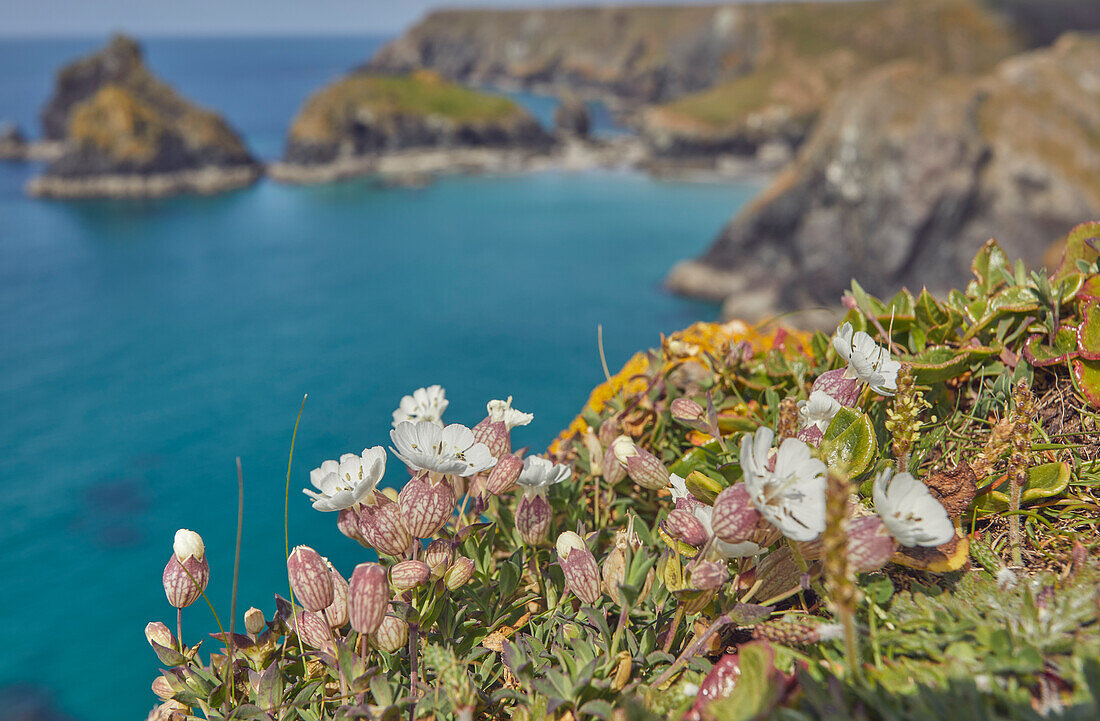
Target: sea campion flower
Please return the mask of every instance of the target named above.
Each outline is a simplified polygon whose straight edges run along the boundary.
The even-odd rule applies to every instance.
[[[579,535],[571,531],[565,531],[556,540],[556,549],[560,565],[563,571],[567,586],[583,603],[592,604],[599,599],[601,592],[601,579],[600,572],[593,555]]]
[[[746,435],[742,441],[740,458],[747,490],[756,509],[786,536],[796,541],[809,541],[817,537],[825,528],[825,464],[820,460],[812,457],[810,448],[804,442],[794,438],[785,439],[772,459],[771,455],[774,433],[770,428],[760,427],[752,437]]]
[[[372,494],[385,473],[386,451],[380,446],[364,449],[361,455],[351,454],[344,454],[339,461],[328,460],[310,473],[310,482],[319,492],[303,489],[304,493],[313,499],[313,508],[320,511],[342,511],[363,502]]]
[[[516,409],[512,408],[512,395],[505,400],[491,400],[487,405],[488,419],[494,423],[503,423],[509,431],[515,427],[528,425],[533,419],[533,414],[522,412]]]
[[[259,608],[251,607],[244,613],[244,621],[247,632],[254,637],[260,634],[266,629],[267,623],[263,612]]]
[[[394,565],[390,570],[390,584],[399,591],[405,591],[410,590],[426,582],[431,577],[431,570],[427,564],[418,560],[405,560]]]
[[[471,430],[459,423],[441,427],[429,421],[405,421],[397,424],[390,434],[393,445],[390,450],[411,469],[425,471],[437,478],[443,475],[466,477],[479,473],[493,466],[496,460],[485,445],[476,441]]]
[[[621,435],[612,444],[612,452],[615,457],[625,468],[629,476],[642,487],[654,490],[665,488],[669,483],[669,472],[657,457],[636,445],[629,437]]]
[[[184,608],[195,602],[202,594],[208,584],[210,572],[209,565],[205,558],[205,548],[201,537],[196,533],[187,529],[179,529],[175,534],[173,546],[173,554],[164,568],[162,580],[167,599],[171,605],[177,608]]]
[[[326,560],[332,580],[334,593],[332,602],[325,610],[324,615],[330,626],[335,629],[340,628],[347,624],[349,619],[348,602],[349,582]]]
[[[287,567],[291,588],[303,607],[310,611],[319,612],[325,609],[333,603],[334,593],[332,577],[327,563],[315,550],[307,546],[301,545],[293,549],[287,560]]]
[[[668,489],[673,500],[675,508],[683,510],[691,511],[697,506],[702,504],[688,489],[684,478],[674,473],[670,473],[669,480]]]
[[[818,438],[823,434],[842,406],[835,398],[820,390],[812,391],[809,398],[798,402],[799,416],[803,430],[816,429]]]
[[[897,473],[887,467],[874,479],[872,491],[876,511],[890,533],[902,546],[935,547],[947,542],[955,536],[955,530],[943,506],[931,494],[926,485],[907,472]]]
[[[381,553],[392,556],[402,556],[412,543],[412,534],[402,518],[400,506],[382,494],[375,494],[373,503],[366,503],[361,507],[358,517],[358,529],[366,544]]]
[[[145,629],[145,636],[149,644],[155,649],[159,646],[164,648],[173,649],[178,649],[177,640],[165,624],[161,622],[149,622]]]
[[[474,436],[477,441],[486,445],[493,456],[499,458],[511,452],[511,443],[510,432],[512,428],[529,424],[533,419],[533,414],[524,413],[511,407],[512,397],[510,396],[505,400],[491,400],[487,405],[487,417],[477,424],[473,429]]]
[[[691,511],[674,509],[661,524],[664,530],[669,536],[690,546],[698,548],[705,544],[710,535],[700,521]]]
[[[436,534],[447,522],[454,512],[456,499],[452,483],[445,479],[436,483],[425,473],[409,480],[401,491],[398,498],[398,506],[400,510],[400,519],[411,535],[416,538],[429,538]]]
[[[858,402],[862,387],[861,383],[858,379],[847,377],[847,368],[825,371],[814,380],[811,390],[811,394],[821,392],[837,401],[842,407],[854,407]]]
[[[369,635],[370,642],[377,648],[388,653],[394,653],[403,648],[408,640],[409,627],[406,621],[388,613],[383,618],[381,623],[376,631]]]
[[[493,495],[501,495],[514,488],[524,468],[524,461],[514,454],[508,453],[500,458],[489,474],[486,484],[486,490]]]
[[[571,477],[571,469],[567,466],[556,464],[549,460],[538,456],[529,456],[523,460],[523,469],[517,482],[525,490],[516,510],[515,525],[522,540],[529,545],[538,545],[546,538],[552,517],[552,510],[546,496],[548,488]]]
[[[331,640],[329,626],[319,613],[308,611],[296,614],[295,618],[297,635],[303,644],[330,654],[334,651]]]
[[[875,343],[871,336],[862,331],[854,331],[850,322],[845,322],[838,330],[833,342],[834,347],[840,356],[848,362],[846,373],[847,378],[856,378],[870,386],[873,391],[882,395],[892,395],[897,385],[897,375],[900,368],[900,363],[891,359],[889,351]]]
[[[400,423],[408,421],[424,421],[443,427],[442,416],[449,404],[443,387],[439,385],[432,385],[427,387],[417,389],[413,393],[402,398],[398,409],[393,412],[393,425],[395,429]]]
[[[386,613],[390,599],[390,589],[386,569],[377,563],[363,563],[356,566],[350,579],[348,601],[349,619],[353,629],[362,634],[370,634],[377,631]]]
[[[473,560],[467,557],[460,556],[455,559],[444,575],[444,582],[448,590],[454,591],[469,581],[472,577],[475,570],[475,564]]]
[[[865,573],[880,569],[890,560],[897,548],[897,544],[880,517],[876,515],[865,515],[851,519],[848,526],[848,536],[847,545],[849,560],[855,573]]]
[[[439,577],[446,573],[455,560],[456,554],[454,542],[449,539],[436,539],[429,544],[425,550],[423,558],[425,563],[429,566],[433,575]]]

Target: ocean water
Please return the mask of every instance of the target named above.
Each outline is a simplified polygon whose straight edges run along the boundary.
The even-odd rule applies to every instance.
[[[143,202],[50,202],[26,199],[21,190],[34,166],[0,165],[0,636],[0,720],[20,708],[91,721],[142,719],[155,700],[148,688],[158,665],[141,632],[149,620],[173,621],[159,582],[175,529],[186,526],[204,535],[212,569],[209,596],[228,623],[236,497],[234,457],[243,459],[246,505],[239,613],[251,605],[272,612],[272,594],[285,591],[282,514],[289,442],[296,413],[307,392],[292,470],[289,542],[315,545],[347,575],[365,553],[335,530],[334,517],[312,511],[299,490],[320,461],[388,441],[390,414],[402,395],[423,384],[444,383],[452,400],[447,419],[472,424],[483,418],[486,400],[514,395],[516,407],[536,414],[533,425],[515,431],[516,443],[542,449],[579,409],[601,376],[595,330],[602,323],[609,363],[614,367],[667,332],[716,315],[715,307],[670,296],[659,285],[671,263],[701,251],[729,216],[756,190],[748,185],[666,183],[628,172],[449,178],[422,189],[386,189],[364,181],[291,188],[266,181],[238,193]],[[146,45],[151,68],[190,97],[225,113],[260,156],[276,157],[293,111],[312,90],[365,59],[379,41],[371,38],[243,39],[151,39]],[[101,40],[0,41],[0,115],[32,129],[56,67]],[[197,604],[184,612],[184,637],[192,643],[215,629],[209,610]],[[553,102],[532,99],[545,118]],[[391,464],[390,481],[400,480],[404,469]]]

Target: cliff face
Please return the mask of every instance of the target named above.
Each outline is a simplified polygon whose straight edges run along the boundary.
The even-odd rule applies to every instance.
[[[833,301],[853,276],[873,293],[884,294],[934,277],[942,290],[965,280],[968,261],[982,242],[994,236],[1008,252],[1034,265],[1041,261],[1044,248],[1034,238],[1055,238],[1084,218],[1100,213],[1100,38],[1067,34],[1051,48],[1025,53],[1002,62],[989,74],[976,78],[939,75],[910,60],[883,67],[835,97],[796,160],[759,198],[732,221],[700,260],[676,267],[668,280],[671,287],[697,296],[729,297],[730,308],[791,308]]]
[[[32,193],[57,196],[158,195],[192,191],[207,192],[246,184],[259,176],[259,167],[239,137],[222,118],[185,100],[150,73],[143,63],[140,47],[131,39],[117,36],[103,49],[60,70],[55,91],[41,114],[45,136],[64,142],[66,150],[30,188]]]
[[[377,75],[355,73],[324,88],[307,101],[293,122],[289,135],[285,159],[292,164],[313,165],[410,149],[486,148],[499,149],[536,149],[548,147],[552,140],[533,117],[509,99],[478,92],[443,81],[433,73],[421,71],[406,75]]]
[[[987,72],[1000,60],[1022,49],[1022,43],[1006,20],[977,0],[889,0],[882,2],[795,4],[777,4],[753,8],[754,43],[751,68],[706,90],[645,111],[642,122],[643,132],[657,154],[712,156],[717,153],[754,154],[765,143],[780,142],[792,149],[802,142],[818,118],[821,110],[839,89],[883,63],[909,58],[936,74],[974,74]]]

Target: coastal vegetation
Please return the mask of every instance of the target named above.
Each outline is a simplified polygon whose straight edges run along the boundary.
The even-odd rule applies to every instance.
[[[244,633],[236,633],[236,609],[219,617],[214,651],[184,636],[183,610],[201,602],[211,577],[200,534],[180,529],[162,578],[176,618],[150,622],[145,634],[165,669],[153,683],[162,719],[194,714],[204,718],[753,719],[1096,718],[1100,693],[1100,578],[1096,573],[1100,474],[1100,223],[1075,227],[1054,270],[1030,271],[990,240],[972,260],[970,282],[945,294],[901,292],[880,300],[854,282],[842,298],[847,314],[834,333],[793,331],[774,324],[698,323],[635,355],[602,385],[543,455],[511,447],[511,429],[535,421],[507,400],[489,401],[485,418],[471,428],[444,419],[450,401],[441,386],[424,387],[403,398],[392,416],[389,454],[379,445],[326,462],[310,473],[306,497],[343,535],[367,549],[356,569],[336,569],[315,549],[286,542],[288,589],[278,591],[271,609],[244,612]],[[287,505],[298,477],[292,461],[287,472]],[[388,464],[398,487],[384,488]]]

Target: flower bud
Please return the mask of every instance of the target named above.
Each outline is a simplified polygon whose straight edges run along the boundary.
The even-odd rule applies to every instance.
[[[349,618],[353,629],[362,634],[375,632],[381,624],[390,600],[390,590],[386,570],[378,563],[365,563],[357,565],[350,579],[348,600]]]
[[[471,429],[476,442],[482,443],[487,446],[492,456],[499,459],[511,452],[510,433],[504,420],[494,422],[490,417],[486,417]]]
[[[358,512],[352,508],[345,508],[338,513],[337,520],[337,526],[340,533],[364,546],[369,546],[361,531]]]
[[[311,611],[304,611],[296,615],[298,637],[303,644],[322,651],[331,652],[332,648],[329,627],[319,614]]]
[[[679,422],[690,427],[698,429],[706,429],[707,425],[707,412],[700,404],[688,398],[682,397],[673,400],[670,406],[670,411],[673,418]]]
[[[398,503],[402,520],[414,538],[429,538],[436,534],[447,522],[453,514],[455,505],[455,494],[452,486],[446,479],[434,484],[425,474],[409,480],[399,495]]]
[[[897,548],[897,543],[889,533],[880,517],[875,514],[851,519],[848,524],[848,538],[847,545],[849,560],[854,573],[864,573],[880,569],[892,558]]]
[[[244,614],[244,619],[245,627],[248,633],[254,636],[258,635],[263,632],[266,627],[266,620],[262,611],[254,607],[250,607]]]
[[[614,441],[622,432],[621,425],[615,417],[611,416],[606,419],[601,423],[597,433],[599,441],[606,447],[610,447]]]
[[[454,545],[452,541],[448,539],[436,539],[429,544],[426,549],[424,555],[424,561],[431,570],[432,574],[438,577],[444,574],[454,561],[456,555]]]
[[[593,555],[588,549],[583,540],[574,532],[566,531],[557,538],[556,547],[559,563],[563,571],[567,585],[582,602],[588,604],[596,603],[600,596],[600,572]]]
[[[428,565],[421,561],[415,560],[407,560],[395,564],[390,570],[390,583],[399,591],[405,591],[410,590],[426,582],[431,577],[431,571]]]
[[[166,701],[172,699],[175,693],[168,681],[163,675],[155,677],[151,685],[152,690],[156,696]]]
[[[162,580],[168,602],[176,608],[183,608],[190,605],[200,598],[209,581],[209,566],[205,558],[197,558],[193,555],[188,555],[182,562],[174,552],[165,567],[162,576]]]
[[[846,378],[846,369],[836,369],[824,373],[817,378],[812,385],[811,392],[820,391],[832,397],[843,406],[854,407],[858,401],[862,387],[861,381],[856,378]]]
[[[490,471],[486,485],[487,490],[494,495],[501,495],[514,488],[523,468],[523,461],[517,456],[513,454],[508,454],[500,457],[497,463]]]
[[[349,583],[330,563],[328,565],[333,584],[333,602],[325,609],[325,616],[330,626],[335,629],[343,627],[349,621],[348,603]]]
[[[444,575],[444,581],[448,590],[454,591],[469,581],[473,574],[475,569],[475,565],[473,560],[469,558],[460,556],[452,563],[450,567]]]
[[[715,500],[712,521],[712,530],[719,540],[729,543],[741,543],[748,540],[760,522],[762,517],[751,501],[746,485],[742,481],[721,491]]]
[[[294,548],[287,561],[288,574],[292,591],[304,608],[318,613],[333,603],[334,592],[331,574],[325,560],[313,549],[305,545]]]
[[[388,653],[394,653],[404,648],[408,638],[408,625],[404,620],[392,615],[385,615],[377,631],[369,636],[371,643],[377,648]]]
[[[359,528],[366,543],[380,553],[397,557],[404,555],[412,543],[412,536],[401,517],[399,505],[383,494],[375,494],[376,503],[364,505],[360,511],[359,520]]]
[[[620,435],[613,440],[610,448],[611,454],[621,463],[625,465],[628,459],[636,455],[639,449],[631,438],[625,435]]]
[[[708,561],[697,563],[692,569],[690,576],[690,582],[693,587],[700,590],[714,590],[720,588],[729,578],[728,569],[725,563]]]
[[[200,560],[204,559],[205,551],[204,544],[202,538],[196,533],[187,529],[180,529],[175,532],[173,547],[174,553],[181,563],[185,561],[188,557],[193,557]]]
[[[603,447],[600,443],[598,438],[591,428],[587,428],[582,436],[582,441],[589,454],[589,472],[594,476],[602,475],[604,454]]]
[[[619,586],[625,581],[625,556],[621,548],[615,547],[609,552],[602,565],[601,572],[603,583],[603,589],[616,605],[620,605],[620,595]]]
[[[693,547],[701,547],[708,539],[707,530],[695,515],[684,510],[674,509],[662,523],[662,527],[669,536]]]
[[[177,640],[165,624],[161,622],[149,622],[145,629],[145,637],[150,644],[155,649],[157,645],[170,649],[178,649]]]
[[[604,455],[602,473],[603,477],[611,487],[620,483],[626,478],[627,472],[626,466],[617,460],[614,454],[610,451]]]
[[[552,518],[552,509],[546,497],[541,494],[533,494],[529,495],[525,493],[521,498],[518,505],[515,518],[515,526],[523,542],[532,546],[536,546],[543,542],[547,536]]]
[[[612,451],[618,461],[624,465],[631,478],[640,485],[651,490],[661,490],[669,485],[669,472],[661,462],[652,454],[639,447],[629,438],[625,436],[619,436],[612,445]]]

